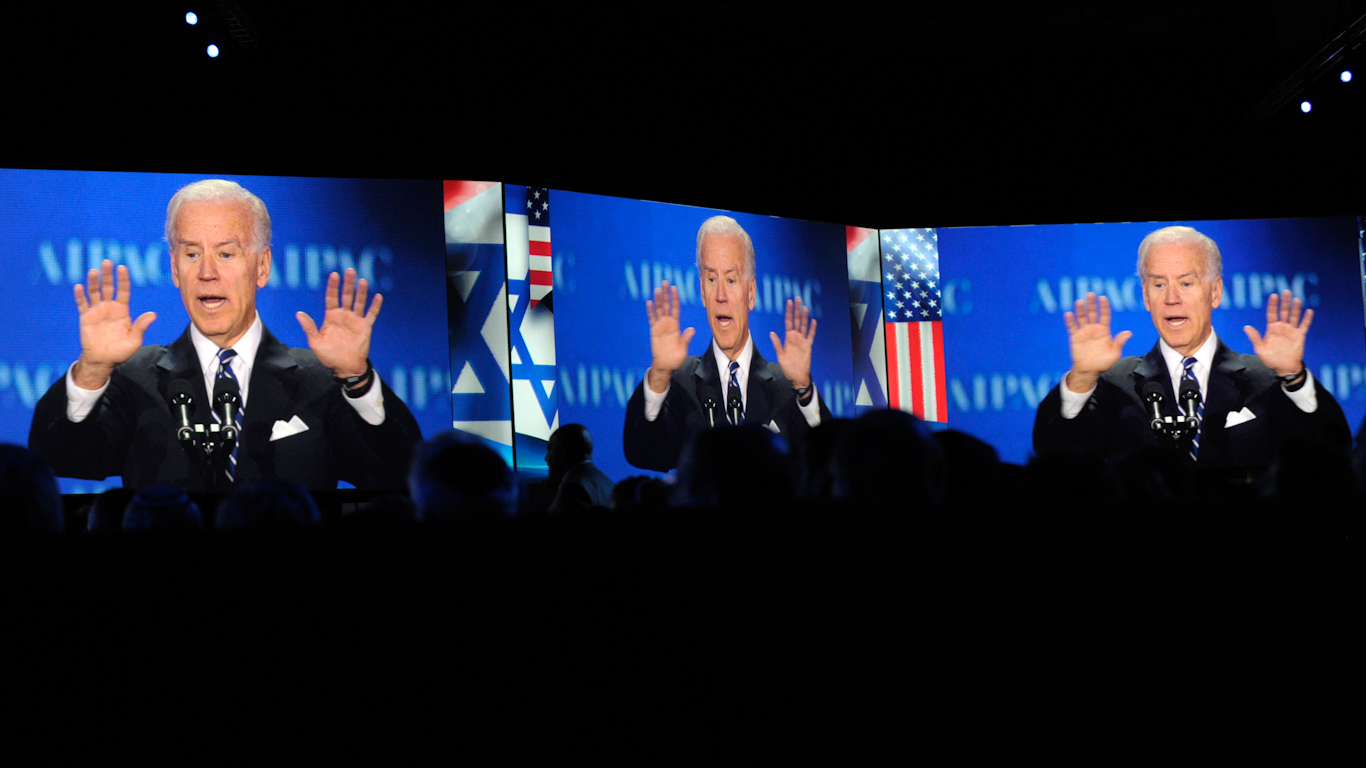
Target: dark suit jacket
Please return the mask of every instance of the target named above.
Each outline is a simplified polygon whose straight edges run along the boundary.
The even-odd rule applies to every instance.
[[[623,433],[623,446],[626,460],[636,467],[659,471],[667,471],[676,467],[682,447],[688,439],[710,427],[707,414],[700,404],[699,393],[706,384],[712,386],[722,402],[726,392],[709,342],[705,356],[690,357],[672,374],[670,387],[658,418],[652,422],[645,420],[643,380],[628,402]],[[781,435],[791,443],[811,428],[799,409],[792,385],[776,363],[769,363],[760,355],[756,346],[753,352],[746,393],[745,423],[776,424]],[[821,423],[826,423],[833,418],[824,402],[819,401]],[[719,424],[724,421],[724,407],[716,415]]]
[[[550,514],[572,514],[585,512],[595,507],[612,509],[614,484],[611,479],[590,461],[585,461],[567,470],[559,485],[554,498],[549,507]]]
[[[1319,382],[1315,382],[1318,407],[1314,413],[1305,413],[1286,396],[1276,375],[1255,356],[1233,353],[1221,341],[1216,351],[1205,396],[1198,467],[1258,467],[1270,464],[1281,442],[1291,439],[1319,442],[1349,451],[1351,444],[1351,433],[1340,405]],[[1070,444],[1110,458],[1123,456],[1160,443],[1150,427],[1150,412],[1140,396],[1147,381],[1158,381],[1164,389],[1164,415],[1177,415],[1176,397],[1158,344],[1146,356],[1124,358],[1102,376],[1082,412],[1072,421],[1061,417],[1060,383],[1038,407],[1033,437],[1036,454],[1042,454]],[[1227,415],[1240,412],[1246,407],[1256,418],[1226,428]]]
[[[238,455],[237,481],[243,482],[264,476],[293,479],[312,489],[335,489],[340,478],[360,488],[399,489],[406,487],[406,473],[413,448],[422,438],[414,416],[386,385],[383,389],[385,420],[380,426],[368,425],[345,400],[339,385],[309,350],[286,347],[265,330],[253,366]],[[166,392],[172,379],[187,378],[195,392],[193,422],[209,424],[214,421],[200,365],[188,330],[169,347],[146,346],[114,370],[107,390],[89,416],[78,424],[68,420],[65,375],[54,384],[36,406],[29,439],[29,447],[49,462],[59,476],[96,480],[119,475],[127,488],[165,483],[191,492],[229,490],[222,472],[205,473],[175,439],[179,421],[169,407]],[[306,431],[271,441],[274,423],[297,416],[309,427]]]

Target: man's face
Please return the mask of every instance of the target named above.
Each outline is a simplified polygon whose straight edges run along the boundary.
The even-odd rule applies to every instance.
[[[184,203],[177,213],[176,242],[171,244],[173,282],[180,290],[183,302],[195,327],[222,348],[232,347],[253,323],[256,314],[255,295],[257,289],[266,285],[270,274],[271,254],[268,247],[259,253],[253,252],[251,214],[246,204]]]
[[[1212,310],[1220,305],[1222,297],[1222,279],[1218,278],[1211,283],[1205,279],[1205,261],[1201,249],[1193,244],[1158,245],[1148,252],[1143,279],[1144,307],[1148,309],[1160,336],[1168,345],[1185,356],[1191,356],[1210,336]]]
[[[756,284],[754,275],[744,275],[746,264],[744,245],[738,237],[710,235],[703,242],[700,279],[702,299],[716,344],[729,359],[736,360],[748,338],[748,313],[755,306]]]

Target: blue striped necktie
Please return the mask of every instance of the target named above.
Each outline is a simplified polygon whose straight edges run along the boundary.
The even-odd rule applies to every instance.
[[[229,482],[235,482],[235,474],[237,467],[238,446],[240,446],[242,435],[242,425],[244,414],[244,402],[239,404],[235,416],[235,425],[239,436],[229,459],[229,464],[225,471]],[[232,349],[222,349],[218,355],[219,367],[216,378],[229,378],[238,383],[240,393],[240,381],[231,367],[231,360],[238,354]],[[214,410],[215,417],[221,424],[221,416]]]
[[[1198,459],[1200,440],[1200,434],[1203,424],[1203,394],[1196,401],[1195,417],[1196,421],[1196,432],[1192,444],[1190,452],[1192,459]],[[1193,368],[1197,361],[1193,358],[1185,358],[1183,362],[1184,370],[1182,376],[1182,381],[1195,381],[1198,389],[1199,383],[1195,374]]]
[[[738,375],[739,365],[738,361],[731,361],[729,367],[729,372],[730,376],[729,383],[731,386],[735,386],[737,390],[740,390]],[[743,420],[744,410],[742,397],[739,415],[739,419]],[[729,408],[726,413],[730,413]]]

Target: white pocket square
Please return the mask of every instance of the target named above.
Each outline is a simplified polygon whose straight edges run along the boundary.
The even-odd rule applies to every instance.
[[[1246,407],[1237,412],[1231,412],[1227,414],[1225,428],[1229,428],[1255,419],[1257,417]]]
[[[775,421],[771,420],[765,427],[775,434],[780,434],[780,430],[778,426]]]
[[[301,420],[299,416],[295,415],[290,421],[277,420],[273,425],[272,432],[270,440],[273,441],[294,435],[308,430],[308,426]]]

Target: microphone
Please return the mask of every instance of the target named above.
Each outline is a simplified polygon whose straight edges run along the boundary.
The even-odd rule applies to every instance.
[[[1160,434],[1164,432],[1162,420],[1161,409],[1164,398],[1164,392],[1161,383],[1157,381],[1149,381],[1144,385],[1142,395],[1143,401],[1150,407],[1152,417],[1151,428]]]
[[[168,389],[168,399],[173,411],[177,412],[181,424],[176,433],[179,441],[183,443],[191,443],[195,434],[191,424],[190,410],[193,405],[192,385],[186,379],[175,379],[170,382]]]
[[[715,411],[718,407],[717,394],[715,388],[708,384],[703,386],[700,392],[700,398],[702,406],[707,412],[710,428],[715,428]]]
[[[226,375],[215,379],[213,399],[214,406],[222,417],[222,433],[225,441],[237,441],[236,415],[241,403],[240,388],[237,381]]]
[[[1179,399],[1185,404],[1185,411],[1189,419],[1195,420],[1197,404],[1200,398],[1200,392],[1198,382],[1190,379],[1183,379],[1180,385]]]
[[[741,417],[740,415],[743,408],[740,390],[737,384],[733,382],[728,385],[728,394],[727,396],[731,422],[736,425],[740,425]]]

